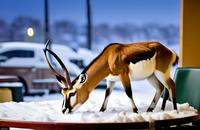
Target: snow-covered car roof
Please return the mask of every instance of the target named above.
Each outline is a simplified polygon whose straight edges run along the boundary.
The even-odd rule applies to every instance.
[[[0,44],[0,49],[2,48],[6,49],[4,48],[22,49],[35,49],[42,50],[45,46],[44,44],[40,43],[24,42],[3,42],[1,43]],[[52,44],[52,50],[54,50],[58,55],[62,55],[66,57],[67,58],[82,59],[82,57],[80,56],[74,51],[70,48],[64,45],[56,44]],[[0,51],[1,53],[1,49]]]

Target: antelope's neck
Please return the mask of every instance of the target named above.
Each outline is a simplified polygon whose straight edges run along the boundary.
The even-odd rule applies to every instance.
[[[107,58],[104,57],[104,56],[100,56],[102,57],[97,58],[88,68],[86,71],[86,72],[88,76],[87,82],[82,86],[82,89],[86,89],[89,93],[90,92],[95,88],[96,88],[96,87],[101,80],[103,80],[107,75],[108,77],[109,71],[108,62]]]

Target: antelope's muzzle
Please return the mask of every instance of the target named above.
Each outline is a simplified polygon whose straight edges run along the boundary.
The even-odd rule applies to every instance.
[[[63,114],[67,113],[71,113],[72,107],[71,109],[70,101],[69,100],[65,100],[64,98],[62,108],[62,112]]]

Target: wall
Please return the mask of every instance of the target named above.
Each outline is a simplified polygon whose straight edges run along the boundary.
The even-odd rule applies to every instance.
[[[180,66],[183,67],[200,67],[200,0],[181,0],[181,13],[180,38]]]

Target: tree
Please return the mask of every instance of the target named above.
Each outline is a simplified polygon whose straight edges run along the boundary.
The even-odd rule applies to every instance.
[[[41,37],[41,25],[39,20],[35,19],[31,18],[33,17],[24,16],[20,16],[16,18],[15,18],[11,24],[10,27],[10,40],[13,41],[26,41],[28,40],[27,31],[28,28],[31,27],[33,28],[35,33],[34,40],[35,41],[40,41]]]
[[[9,39],[9,33],[8,26],[6,22],[4,20],[0,19],[0,42],[4,41],[8,41]]]
[[[67,43],[70,47],[70,43],[72,43],[76,41],[77,39],[76,40],[77,36],[77,27],[75,23],[75,22],[64,20],[60,21],[58,21],[53,24],[52,32],[52,36],[55,42],[56,41],[60,43],[64,43],[67,42]]]
[[[96,31],[93,31],[93,41],[96,43],[100,42],[99,43],[103,41],[109,41],[110,39],[110,34],[112,34],[111,31],[110,26],[108,24],[104,23],[97,25],[92,28]]]

